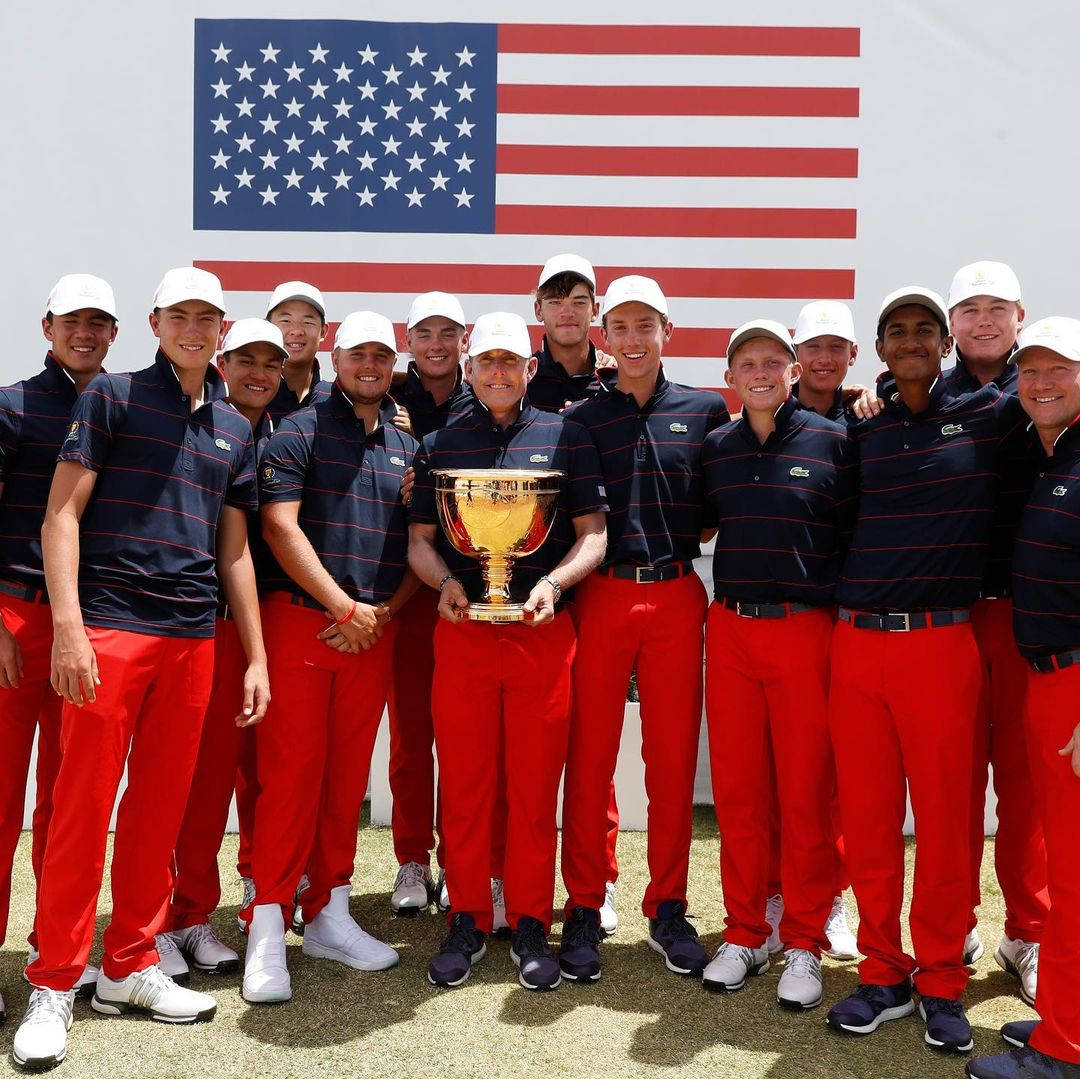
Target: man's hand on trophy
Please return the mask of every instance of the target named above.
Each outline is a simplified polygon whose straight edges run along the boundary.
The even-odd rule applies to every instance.
[[[467,612],[469,607],[469,602],[462,584],[456,577],[449,576],[443,581],[440,593],[438,612],[441,617],[451,622],[460,622]]]
[[[554,620],[557,598],[556,591],[549,577],[543,577],[534,587],[524,605],[525,617],[525,623],[531,625],[540,625]]]

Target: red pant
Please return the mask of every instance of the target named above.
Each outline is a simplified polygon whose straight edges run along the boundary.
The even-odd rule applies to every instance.
[[[436,666],[432,702],[440,775],[448,889],[454,913],[472,914],[479,929],[489,933],[493,925],[490,884],[493,818],[500,771],[494,749],[502,742],[507,806],[504,880],[507,921],[513,930],[522,916],[535,917],[550,930],[557,840],[556,815],[559,782],[566,756],[575,637],[571,618],[560,612],[552,623],[537,627],[469,621],[456,625],[440,620],[435,633]]]
[[[434,634],[437,621],[438,595],[432,589],[420,588],[398,613],[389,708],[390,747],[389,780],[392,797],[391,825],[395,855],[400,866],[412,862],[428,864],[433,846],[440,868],[444,863],[441,811],[436,793],[433,749],[434,739],[431,698],[434,669]]]
[[[847,860],[860,913],[858,944],[865,957],[858,970],[864,984],[897,984],[915,972],[915,986],[921,994],[959,999],[969,979],[962,955],[971,890],[970,871],[971,765],[982,669],[970,623],[895,633],[857,629],[839,620],[833,634],[829,718],[837,767]],[[914,810],[917,838],[910,923],[915,959],[903,953],[899,920],[904,897],[904,856],[905,778]]]
[[[648,797],[648,860],[650,879],[641,908],[647,917],[654,917],[660,901],[686,899],[694,782],[703,698],[702,653],[706,596],[700,578],[695,574],[665,582],[642,584],[593,574],[578,587],[575,618],[580,642],[574,672],[574,699],[564,792],[562,872],[569,897],[567,907],[600,908],[608,875],[607,816],[625,709],[626,692],[632,670],[637,669],[646,793]]]
[[[23,821],[25,790],[35,731],[38,735],[35,808],[32,821],[32,867],[36,883],[40,884],[46,837],[52,810],[52,791],[60,765],[60,731],[61,699],[53,692],[50,683],[52,632],[51,610],[47,604],[27,602],[13,597],[0,596],[0,615],[19,645],[23,660],[23,671],[19,688],[0,691],[0,743],[4,748],[4,766],[0,773],[0,945],[6,938],[13,858]],[[28,939],[36,948],[36,933],[32,930]]]
[[[979,882],[985,830],[984,821],[988,762],[993,764],[993,781],[998,800],[998,825],[994,847],[995,868],[1006,907],[1005,933],[1011,938],[1037,942],[1041,940],[1049,912],[1045,843],[1037,809],[1022,715],[1024,693],[1029,669],[1017,651],[1012,626],[1012,604],[1010,599],[980,600],[973,608],[973,625],[980,652],[985,676],[977,733],[972,810],[973,897],[968,929],[976,925],[975,909],[981,900]]]
[[[309,923],[327,903],[331,889],[349,883],[353,875],[359,817],[366,790],[372,751],[389,690],[396,623],[390,622],[371,649],[355,654],[337,652],[316,637],[328,625],[325,614],[273,595],[262,603],[263,632],[271,665],[272,704],[264,721],[255,728],[258,786],[252,856],[257,904],[279,903],[289,919],[296,885],[306,871],[311,883],[303,896],[303,918]],[[242,915],[250,921],[250,907]]]
[[[1036,1008],[1042,1018],[1030,1040],[1032,1047],[1050,1056],[1080,1065],[1080,830],[1076,827],[1080,814],[1080,778],[1072,770],[1070,759],[1057,754],[1069,741],[1078,723],[1077,701],[1080,696],[1080,665],[1045,674],[1029,671],[1025,711],[1030,765],[1034,776],[1045,839],[1051,908],[1040,951]]]
[[[775,768],[770,778],[772,785],[772,800],[770,808],[770,849],[768,879],[768,892],[770,896],[782,893],[781,874],[781,842],[780,815],[775,772]],[[851,885],[847,869],[838,792],[834,787],[830,800],[830,815],[835,854],[835,874],[834,895],[840,895]]]
[[[217,859],[228,818],[228,810],[235,788],[242,846],[250,844],[256,788],[253,728],[237,728],[234,717],[241,711],[243,683],[247,662],[234,621],[218,619],[215,632],[213,685],[203,725],[201,739],[190,794],[175,849],[175,883],[166,928],[173,930],[207,922],[220,901],[221,893]]]
[[[213,674],[213,640],[154,636],[89,626],[88,635],[96,653],[101,683],[94,703],[80,708],[65,703],[62,714],[62,760],[56,783],[37,908],[39,958],[26,972],[33,985],[64,991],[72,988],[86,965],[93,940],[97,900],[101,885],[109,821],[126,760],[129,780],[117,814],[112,861],[112,919],[105,933],[103,969],[107,977],[120,979],[159,961],[153,938],[164,926],[172,884],[172,855],[188,796]]]
[[[781,619],[752,619],[714,603],[709,608],[706,635],[706,696],[714,801],[721,838],[721,873],[726,911],[726,941],[754,948],[763,946],[771,930],[764,917],[769,882],[771,777],[775,766],[782,832],[781,881],[785,904],[780,934],[787,947],[805,949],[818,955],[827,944],[824,928],[835,892],[836,867],[829,794],[834,786],[834,767],[827,722],[828,660],[833,621],[829,609],[804,612]]]

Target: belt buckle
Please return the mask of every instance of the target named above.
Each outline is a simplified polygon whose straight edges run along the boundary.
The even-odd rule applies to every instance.
[[[749,614],[743,614],[743,603],[739,601],[736,601],[735,609],[738,616],[750,618],[753,615]],[[748,608],[753,605],[747,604]]]
[[[649,566],[635,566],[635,583],[641,584],[648,583],[652,583],[651,581],[642,579],[642,570],[650,571],[653,568]]]
[[[910,632],[911,628],[910,621],[910,612],[905,612],[901,613],[895,613],[886,617],[901,618],[904,624],[898,628],[889,627],[889,632]]]

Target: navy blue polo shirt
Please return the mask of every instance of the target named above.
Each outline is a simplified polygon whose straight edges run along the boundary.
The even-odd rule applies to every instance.
[[[838,387],[834,395],[833,401],[827,410],[822,414],[826,419],[845,426],[853,420],[844,405],[842,388]],[[801,401],[798,396],[798,382],[792,388],[793,395],[799,408],[818,414],[811,406]]]
[[[597,379],[600,393],[577,404],[566,414],[586,427],[599,452],[609,505],[607,551],[604,564],[658,565],[691,560],[699,555],[704,513],[704,486],[701,453],[704,436],[730,419],[721,394],[668,382],[661,368],[653,394],[640,409],[633,395],[619,390],[615,379]]]
[[[409,361],[404,383],[392,391],[392,397],[408,411],[414,436],[419,443],[430,432],[441,428],[459,416],[471,411],[474,399],[471,386],[463,380],[460,365],[454,389],[447,401],[437,405],[432,394],[424,387],[414,361]]]
[[[289,387],[284,377],[282,377],[279,387],[274,397],[267,407],[267,412],[275,426],[285,415],[312,404],[328,395],[331,383],[321,380],[321,372],[317,357],[313,362],[311,376],[311,385],[307,395],[301,400]]]
[[[388,398],[383,399],[377,427],[369,434],[350,401],[335,382],[326,397],[282,419],[271,436],[259,466],[259,491],[262,506],[278,502],[300,502],[298,523],[330,576],[353,599],[368,603],[389,601],[401,582],[407,565],[407,522],[401,498],[402,481],[417,449],[417,441],[391,424],[397,406]],[[264,578],[260,583],[263,590],[281,589],[302,597],[308,594],[281,570],[280,579]]]
[[[1021,410],[1016,399],[989,385],[973,395],[954,396],[940,377],[932,386],[929,407],[916,416],[894,394],[880,415],[849,427],[858,442],[860,469],[859,506],[852,544],[836,591],[839,604],[859,610],[902,611],[969,607],[980,594],[998,488],[999,448],[1003,436],[1014,426]]]
[[[550,412],[560,412],[570,403],[575,403],[594,395],[599,389],[595,376],[596,364],[596,347],[589,341],[588,366],[584,374],[570,375],[562,365],[551,356],[546,335],[544,335],[540,349],[534,354],[538,362],[536,373],[528,383],[527,398],[536,408]]]
[[[957,395],[979,391],[982,385],[975,375],[971,373],[962,354],[957,349],[955,366],[942,373],[942,378],[952,393]],[[1016,394],[1017,371],[1014,364],[1006,363],[1005,370],[991,382],[1004,392]],[[1010,350],[1010,355],[1017,347],[1015,343]]]
[[[572,518],[608,510],[596,449],[584,428],[560,415],[544,413],[524,400],[517,420],[505,429],[498,426],[482,403],[475,399],[472,412],[439,431],[428,434],[416,459],[416,480],[409,509],[411,524],[438,524],[434,470],[455,468],[557,470],[565,473],[549,536],[537,551],[514,560],[510,588],[512,602],[524,602],[540,577],[556,568],[577,540]],[[439,526],[436,546],[451,571],[460,578],[470,601],[479,601],[484,591],[480,562],[454,549]]]
[[[858,479],[856,444],[844,427],[799,406],[792,397],[775,414],[776,428],[762,444],[744,416],[708,434],[702,450],[707,516],[718,526],[712,571],[715,597],[763,603],[799,603],[822,606],[832,603],[843,551],[850,538]]]
[[[1019,523],[1013,565],[1013,625],[1018,648],[1025,657],[1043,656],[1080,648],[1080,423],[1074,421],[1057,439],[1049,458],[1033,434],[1028,442],[1038,470],[1030,496]]]
[[[153,366],[130,374],[99,374],[77,399],[58,460],[74,462],[99,474],[81,522],[79,596],[86,625],[173,637],[213,637],[218,592],[216,557],[218,523],[224,503],[249,512],[256,507],[255,462],[251,426],[224,398],[225,384],[213,364],[206,370],[205,403],[193,412],[168,358],[159,349]]]
[[[44,370],[31,378],[0,390],[0,483],[4,484],[0,498],[0,578],[34,588],[45,588],[40,535],[58,451],[68,430],[71,410],[77,398],[74,382],[50,351],[46,356]]]

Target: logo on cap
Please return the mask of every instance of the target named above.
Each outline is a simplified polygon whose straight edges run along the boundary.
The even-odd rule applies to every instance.
[[[944,436],[949,436],[965,432],[962,424],[946,424],[941,429],[941,434]]]
[[[823,308],[819,313],[817,321],[820,324],[830,324],[833,320],[833,316],[831,310],[827,308]]]
[[[810,476],[810,471],[803,467],[799,466],[795,466],[790,469],[789,475],[795,477],[806,478]]]
[[[673,433],[687,433],[688,429],[687,425],[676,422],[670,423],[669,430]]]

